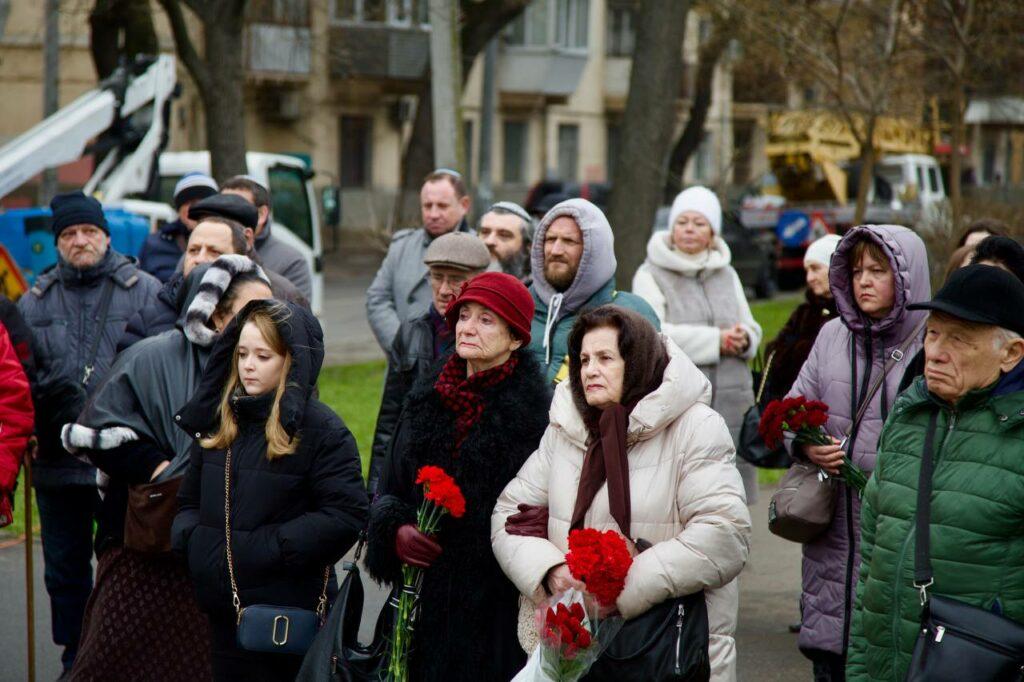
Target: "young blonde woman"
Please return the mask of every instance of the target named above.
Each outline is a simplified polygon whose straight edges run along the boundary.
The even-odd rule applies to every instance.
[[[316,319],[305,309],[271,300],[252,301],[223,332],[212,353],[203,380],[191,401],[175,416],[179,424],[197,440],[179,496],[179,512],[173,527],[174,547],[186,557],[201,608],[209,615],[212,633],[213,673],[216,680],[293,680],[301,664],[301,656],[255,653],[240,649],[236,643],[236,617],[225,549],[225,462],[230,462],[230,517],[232,564],[240,605],[266,604],[315,610],[324,586],[324,568],[333,566],[354,543],[367,518],[367,503],[355,440],[344,424],[327,406],[312,397],[324,353],[322,329]]]

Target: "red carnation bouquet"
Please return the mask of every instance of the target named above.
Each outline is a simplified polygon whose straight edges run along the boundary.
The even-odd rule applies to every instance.
[[[820,401],[809,401],[804,397],[799,395],[779,400],[771,401],[764,410],[757,430],[767,446],[773,449],[780,446],[786,432],[794,434],[795,442],[813,445],[833,445],[833,439],[823,430],[828,418],[828,405]],[[844,481],[858,492],[862,493],[867,483],[867,475],[845,455],[839,470]],[[828,474],[821,470],[822,479],[827,478]]]
[[[617,532],[584,529],[571,531],[568,538],[569,550],[566,556],[566,562],[572,576],[586,585],[586,593],[573,589],[554,596],[538,612],[538,627],[540,643],[523,670],[514,678],[512,682],[575,682],[585,675],[622,626],[623,620],[618,617],[599,618],[600,607],[613,607],[623,588],[632,558],[624,539]]]
[[[448,514],[457,519],[464,515],[466,506],[465,499],[461,490],[452,477],[438,466],[424,466],[417,471],[416,484],[423,486],[423,500],[417,512],[417,529],[428,536],[436,532],[444,515]],[[423,575],[422,569],[403,563],[403,587],[399,597],[397,614],[390,643],[388,666],[384,676],[385,680],[396,682],[407,682],[409,678],[408,660],[411,649],[413,626]]]

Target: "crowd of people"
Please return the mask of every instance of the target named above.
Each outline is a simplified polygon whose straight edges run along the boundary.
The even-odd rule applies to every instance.
[[[720,199],[706,187],[689,187],[672,202],[668,230],[653,233],[629,292],[617,288],[613,230],[602,210],[585,199],[566,198],[535,219],[514,202],[496,202],[471,226],[469,189],[459,172],[441,168],[426,177],[420,193],[422,226],[397,232],[366,295],[367,319],[388,363],[366,480],[355,440],[341,418],[318,399],[317,382],[324,356],[323,328],[309,309],[310,270],[299,254],[273,236],[270,192],[244,175],[221,184],[198,172],[182,177],[173,194],[178,218],[149,237],[138,262],[113,250],[101,205],[81,192],[58,195],[51,205],[58,260],[16,304],[0,299],[0,525],[6,521],[23,452],[31,450],[53,630],[67,680],[294,680],[303,657],[249,650],[238,639],[245,607],[264,604],[316,611],[338,592],[334,565],[359,542],[374,580],[401,589],[403,565],[424,569],[410,666],[415,680],[510,680],[539,644],[535,609],[567,588],[586,589],[565,563],[569,531],[590,528],[621,534],[633,556],[622,594],[601,613],[635,620],[671,599],[703,594],[710,680],[736,680],[739,577],[748,559],[758,470],[735,455],[744,415],[756,399],[749,363],[765,346],[765,389],[770,397],[798,396],[827,404],[826,445],[786,438],[789,456],[836,477],[848,462],[871,476],[863,495],[837,484],[828,527],[803,545],[801,616],[794,645],[811,660],[814,680],[902,680],[920,661],[915,649],[930,599],[951,598],[1021,625],[1024,616],[1024,249],[996,221],[979,221],[965,235],[939,292],[932,297],[927,248],[913,229],[867,224],[815,240],[805,251],[806,295],[774,340],[763,339],[723,238]],[[466,513],[427,535],[417,527],[418,469],[431,464],[452,474],[466,497]]]

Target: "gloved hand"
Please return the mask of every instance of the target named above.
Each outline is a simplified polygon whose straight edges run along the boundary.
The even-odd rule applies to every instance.
[[[548,515],[548,507],[539,505],[518,504],[519,512],[508,517],[505,524],[505,530],[510,535],[532,537],[547,538]]]
[[[424,534],[413,524],[406,524],[399,527],[395,541],[395,548],[397,556],[403,563],[420,568],[429,568],[434,561],[440,556],[442,549],[440,545],[430,537]]]

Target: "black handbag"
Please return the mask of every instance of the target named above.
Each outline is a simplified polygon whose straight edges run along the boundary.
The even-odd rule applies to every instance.
[[[373,641],[366,646],[359,642],[358,637],[364,602],[364,593],[358,564],[363,544],[362,537],[357,548],[354,562],[345,562],[344,567],[346,574],[327,619],[309,648],[295,682],[366,682],[378,680],[387,663],[388,638],[393,621],[394,611],[394,600],[389,598],[378,617]]]
[[[254,652],[304,655],[314,640],[326,610],[327,590],[330,574],[330,567],[325,567],[323,584],[315,611],[301,608],[261,604],[243,607],[240,601],[233,563],[230,520],[230,479],[232,450],[228,446],[225,459],[225,547],[233,605],[237,614],[236,642],[239,648]]]
[[[643,614],[626,622],[584,678],[589,682],[668,682],[704,682],[710,679],[708,616],[704,591],[668,600],[653,607]]]
[[[744,414],[737,446],[737,455],[755,466],[763,468],[784,469],[789,467],[792,461],[784,446],[780,445],[775,448],[768,448],[758,431],[763,409],[767,401],[764,394],[768,381],[770,371],[775,352],[773,351],[768,357],[759,378],[759,386],[754,403]]]
[[[1024,625],[990,611],[947,597],[929,595],[928,590],[935,583],[930,561],[930,503],[934,463],[933,444],[938,413],[933,413],[929,421],[922,458],[917,499],[914,584],[920,591],[922,607],[921,627],[906,678],[907,682],[1011,682],[1024,680]]]

